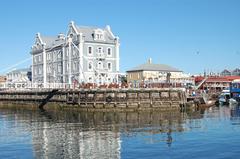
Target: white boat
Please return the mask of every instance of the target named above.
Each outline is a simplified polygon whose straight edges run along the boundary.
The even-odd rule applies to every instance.
[[[237,99],[231,98],[229,100],[229,105],[238,105],[238,102],[235,100]]]
[[[220,105],[222,105],[229,104],[230,96],[230,90],[228,89],[224,89],[221,93],[218,100],[219,100]]]

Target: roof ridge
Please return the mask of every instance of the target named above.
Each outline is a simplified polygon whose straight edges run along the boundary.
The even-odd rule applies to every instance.
[[[80,25],[76,25],[79,29],[83,28],[84,29],[97,29],[101,27],[93,26],[88,26]]]

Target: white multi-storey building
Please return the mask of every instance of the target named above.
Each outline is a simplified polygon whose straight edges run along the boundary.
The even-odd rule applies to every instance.
[[[81,27],[74,24],[74,22],[70,22],[68,29],[67,35],[61,34],[55,37],[49,37],[43,36],[37,33],[35,43],[32,47],[31,53],[32,55],[32,79],[33,83],[41,83],[45,85],[49,83],[64,83],[71,84],[74,82],[83,83],[98,83],[96,84],[118,83],[119,65],[119,38],[112,33],[109,25],[104,28],[90,27]]]

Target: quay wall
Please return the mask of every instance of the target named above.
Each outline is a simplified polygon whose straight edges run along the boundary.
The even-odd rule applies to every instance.
[[[176,109],[180,109],[180,106],[185,104],[187,101],[185,92],[179,89],[91,89],[69,90],[52,90],[35,90],[15,91],[17,90],[0,91],[0,105],[1,107],[5,106],[6,107],[13,105],[21,107],[37,107],[48,108],[64,108],[88,110],[105,110],[103,111],[112,110],[135,110],[158,109],[167,110]]]

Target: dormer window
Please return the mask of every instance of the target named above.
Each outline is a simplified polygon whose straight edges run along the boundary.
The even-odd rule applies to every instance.
[[[104,40],[104,34],[103,30],[99,29],[98,29],[94,31],[94,40]]]
[[[103,38],[103,34],[95,34],[96,38],[95,36],[95,40],[105,40]]]

